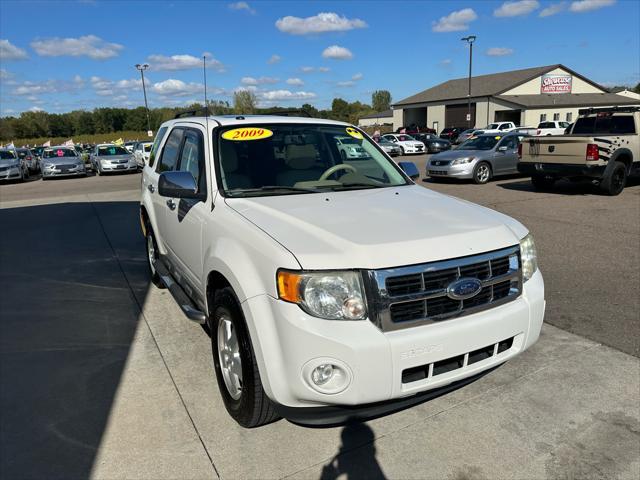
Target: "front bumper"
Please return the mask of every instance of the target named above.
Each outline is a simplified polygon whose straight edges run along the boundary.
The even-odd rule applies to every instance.
[[[476,162],[452,165],[451,163],[444,165],[433,165],[432,161],[428,161],[426,168],[426,174],[431,177],[445,177],[465,179],[473,178],[473,172]]]
[[[262,381],[267,395],[284,411],[293,408],[316,408],[330,406],[358,406],[403,399],[452,384],[480,374],[501,364],[525,350],[537,340],[542,325],[545,307],[543,278],[539,271],[523,286],[523,294],[512,302],[487,310],[438,323],[388,332],[382,332],[370,321],[328,321],[309,316],[296,305],[284,302],[266,295],[252,297],[242,304],[258,362]],[[472,364],[465,364],[458,368],[414,381],[403,381],[403,371],[447,360],[498,344],[511,338],[510,347],[494,355]],[[338,393],[325,394],[315,390],[302,372],[309,372],[309,365],[332,362],[345,367],[348,378],[348,387]]]
[[[21,173],[19,169],[15,170],[15,169],[10,168],[0,172],[0,181],[7,181],[19,179],[21,178]]]
[[[139,166],[135,161],[123,164],[100,164],[100,168],[102,172],[122,172],[138,170]]]
[[[519,162],[517,166],[519,172],[528,176],[539,175],[545,175],[552,176],[556,178],[574,178],[583,177],[595,179],[600,179],[603,175],[607,165],[569,164],[540,163],[534,162]]]
[[[43,168],[41,174],[42,172],[42,177],[47,178],[58,177],[81,176],[86,175],[86,168],[83,167],[79,167],[75,169],[64,169],[66,170],[59,169],[49,169]]]

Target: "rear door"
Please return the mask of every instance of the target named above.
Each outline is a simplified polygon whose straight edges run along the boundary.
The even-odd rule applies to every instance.
[[[201,286],[203,269],[202,252],[202,236],[204,223],[210,212],[207,201],[208,189],[205,148],[205,130],[196,126],[190,126],[185,128],[175,170],[191,173],[198,187],[198,192],[204,194],[202,199],[190,199],[164,198],[165,222],[163,231],[167,248],[170,252],[175,267],[179,269],[182,275],[183,286],[191,287],[190,295],[202,290]]]

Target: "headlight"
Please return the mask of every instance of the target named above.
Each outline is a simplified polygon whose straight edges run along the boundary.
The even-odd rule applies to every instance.
[[[525,282],[531,278],[538,269],[537,258],[537,254],[534,240],[531,234],[529,234],[520,241],[520,247],[523,279]]]
[[[476,159],[475,157],[463,157],[465,158],[461,158],[455,159],[452,163],[452,165],[454,165],[470,163]]]
[[[297,304],[306,312],[316,317],[333,320],[360,320],[366,318],[366,310],[360,273],[351,271],[317,272],[296,272],[281,270],[277,275],[278,292],[280,299]]]

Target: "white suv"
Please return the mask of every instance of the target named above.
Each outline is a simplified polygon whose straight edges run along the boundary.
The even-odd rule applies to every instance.
[[[364,133],[349,124],[319,119],[266,116],[182,117],[162,124],[143,172],[140,213],[153,283],[169,289],[187,318],[209,326],[217,381],[228,412],[241,426],[255,427],[283,416],[299,423],[334,423],[380,414],[414,404],[469,382],[525,350],[538,339],[545,309],[544,287],[531,234],[519,222],[495,211],[434,192],[412,183],[417,171],[412,163],[397,165]],[[337,139],[351,136],[369,156],[356,159],[342,158]]]

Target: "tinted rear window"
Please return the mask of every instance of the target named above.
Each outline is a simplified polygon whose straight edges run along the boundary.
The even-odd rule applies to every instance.
[[[572,132],[574,134],[631,134],[635,133],[634,119],[632,115],[620,115],[614,116],[605,115],[599,116],[580,117],[576,122]]]
[[[539,124],[538,128],[555,128],[555,124],[551,122],[543,122]]]

